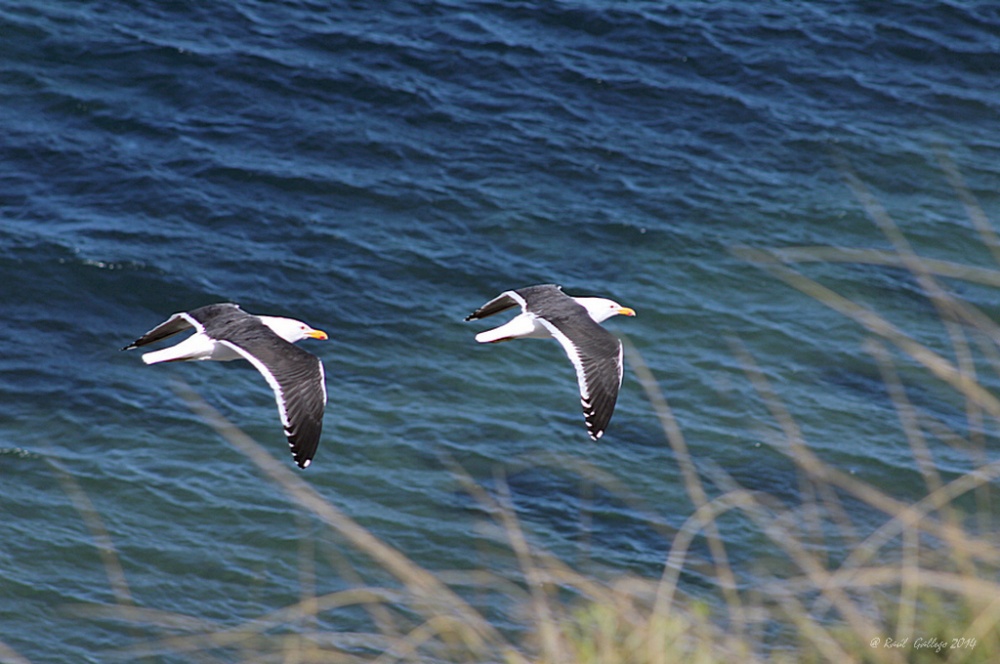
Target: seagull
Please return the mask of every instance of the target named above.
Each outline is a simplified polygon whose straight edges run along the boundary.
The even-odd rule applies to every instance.
[[[576,370],[584,416],[589,436],[596,441],[604,434],[613,412],[623,377],[623,351],[621,341],[599,324],[614,315],[636,316],[635,310],[608,299],[592,297],[571,297],[562,292],[561,285],[546,284],[505,291],[469,315],[465,321],[478,320],[519,305],[523,312],[499,327],[478,333],[475,338],[478,343],[495,343],[520,338],[555,338],[562,346]]]
[[[234,303],[210,304],[187,312],[178,312],[121,350],[129,350],[160,341],[180,332],[193,328],[195,333],[177,345],[143,354],[141,359],[147,364],[182,361],[228,361],[242,359],[249,361],[264,377],[274,392],[280,417],[295,462],[303,469],[309,466],[319,444],[324,410],[327,399],[324,368],[319,358],[293,344],[307,338],[326,340],[329,335],[295,319],[248,314]]]

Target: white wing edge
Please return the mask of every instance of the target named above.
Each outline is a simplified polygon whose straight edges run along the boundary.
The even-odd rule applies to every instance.
[[[176,317],[180,317],[186,320],[194,327],[196,331],[205,334],[205,329],[204,325],[195,319],[186,312],[178,312],[171,316],[165,323],[168,322]]]
[[[624,359],[623,357],[624,353],[624,348],[622,343],[619,338],[618,343],[619,349],[617,365],[618,375],[619,381],[618,386],[620,390],[623,381]]]
[[[319,366],[320,374],[320,382],[323,394],[323,398],[324,406],[328,403],[328,398],[325,377],[325,369],[323,364],[321,360],[317,357],[317,361]]]
[[[525,299],[519,294],[516,291],[510,290],[502,292],[499,297],[505,295],[511,297],[514,301],[518,303],[522,310],[522,312],[527,312],[527,304]]]
[[[545,327],[549,330],[553,337],[559,341],[573,365],[576,371],[581,398],[589,408],[590,392],[583,366],[582,360],[576,347],[569,338],[554,325],[544,318],[538,317],[536,319]]]
[[[280,418],[286,433],[290,431],[291,426],[289,422],[287,413],[284,402],[284,396],[280,385],[274,376],[267,367],[254,356],[239,346],[231,342],[224,340],[218,342],[228,347],[236,352],[249,362],[262,374],[274,393],[279,412]],[[323,384],[324,398],[326,393],[324,379]]]
[[[582,405],[586,411],[592,407],[589,387],[587,381],[582,361],[576,346],[570,339],[555,326],[544,318],[538,317],[537,320],[543,324],[551,333],[553,337],[559,341],[576,370]],[[618,387],[621,387],[623,376],[623,345],[619,339],[619,349],[617,367],[619,382]],[[590,436],[596,440],[600,439],[605,432],[602,431],[595,436]]]

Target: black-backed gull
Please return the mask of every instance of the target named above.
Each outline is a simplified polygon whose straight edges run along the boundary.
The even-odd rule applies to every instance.
[[[247,360],[261,373],[274,391],[279,413],[295,462],[302,468],[309,466],[319,444],[324,410],[327,399],[324,369],[319,358],[293,344],[306,338],[327,339],[329,335],[294,319],[249,314],[235,304],[224,303],[204,306],[187,312],[176,313],[122,350],[128,350],[154,343],[191,328],[196,330],[195,334],[174,346],[143,354],[142,359],[147,364],[166,362],[211,360],[216,361]]]
[[[612,416],[623,376],[623,351],[621,341],[599,324],[614,315],[636,316],[634,310],[604,298],[567,296],[558,285],[546,284],[505,291],[466,317],[467,321],[481,319],[519,305],[523,311],[505,325],[476,334],[475,340],[481,343],[494,343],[519,338],[554,338],[561,344],[576,370],[585,420],[589,435],[596,441],[603,435]]]

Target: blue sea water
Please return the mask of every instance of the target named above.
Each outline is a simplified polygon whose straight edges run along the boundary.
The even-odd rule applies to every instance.
[[[506,288],[560,282],[570,293],[611,296],[639,313],[606,326],[630,339],[660,382],[699,467],[794,502],[798,486],[794,469],[766,444],[775,427],[729,339],[738,339],[770,378],[813,449],[828,463],[907,497],[919,496],[920,479],[861,328],[732,253],[733,246],[889,246],[845,183],[838,161],[847,161],[924,256],[992,265],[938,158],[947,153],[990,218],[1000,218],[1000,9],[988,2],[444,2],[328,3],[297,1],[220,3],[14,2],[0,4],[0,575],[0,641],[32,662],[97,662],[138,640],[134,628],[72,610],[115,600],[94,528],[81,513],[80,494],[94,505],[136,605],[234,626],[301,598],[302,541],[318,538],[316,593],[353,585],[329,559],[346,555],[362,577],[380,578],[367,560],[318,532],[300,510],[189,409],[173,388],[178,377],[290,465],[269,387],[248,364],[149,366],[120,348],[174,312],[217,301],[236,301],[252,312],[294,316],[330,333],[331,341],[302,343],[325,361],[330,397],[322,446],[304,478],[333,503],[420,564],[433,570],[513,567],[483,552],[482,517],[443,460],[450,458],[487,486],[502,468],[531,541],[599,573],[659,576],[674,529],[692,512],[676,460],[631,369],[607,436],[593,444],[585,435],[571,366],[556,343],[526,342],[479,348],[464,315]],[[934,309],[904,270],[819,264],[806,273],[880,310],[924,343],[947,354],[948,340]],[[741,584],[752,587],[762,537],[748,528],[724,533]],[[964,406],[932,382],[910,394],[915,404],[962,431]],[[582,464],[617,478],[643,505],[600,492],[582,508]],[[955,289],[989,315],[1000,315],[995,291],[956,283]],[[968,471],[969,456],[943,445],[934,458],[944,474]],[[356,616],[323,616],[330,630],[357,628]],[[689,592],[712,583],[689,574]]]

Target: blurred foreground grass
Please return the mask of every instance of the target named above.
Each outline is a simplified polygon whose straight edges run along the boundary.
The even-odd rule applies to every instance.
[[[496,662],[538,664],[635,664],[761,662],[995,662],[1000,655],[1000,550],[992,513],[992,484],[1000,475],[1000,462],[988,462],[1000,413],[1000,400],[976,373],[985,367],[994,383],[1000,372],[1000,328],[983,312],[949,292],[947,279],[1000,287],[1000,270],[920,258],[895,223],[844,163],[844,179],[893,250],[827,247],[737,248],[734,253],[859,324],[870,334],[865,347],[890,396],[925,490],[919,499],[897,497],[891,487],[872,486],[817,456],[747,349],[735,338],[731,345],[772,420],[767,443],[795,464],[801,500],[792,506],[765,492],[747,490],[718,469],[699,471],[657,382],[634,347],[626,342],[627,358],[661,424],[695,509],[674,535],[660,578],[594,578],[527,541],[501,475],[489,491],[451,463],[453,475],[493,520],[518,568],[513,579],[485,568],[479,573],[431,573],[383,542],[323,498],[297,473],[259,446],[191,392],[185,394],[190,406],[288,495],[291,501],[370,559],[396,581],[379,588],[364,585],[322,596],[304,590],[301,601],[235,627],[134,605],[111,540],[82,490],[64,473],[64,485],[95,537],[117,604],[73,608],[88,619],[122,622],[135,632],[135,645],[109,655],[128,661],[149,660],[277,662]],[[948,356],[935,351],[873,309],[806,276],[796,266],[808,262],[872,264],[907,269],[936,310],[952,345]],[[741,513],[779,553],[781,572],[750,586],[728,559],[722,514]],[[967,433],[953,431],[909,402],[899,364],[920,368],[919,379],[946,384],[966,406]],[[1000,241],[946,155],[940,161],[982,242],[1000,265]],[[678,588],[696,539],[707,544],[714,586],[696,600]],[[354,607],[369,615],[370,632],[332,633],[317,626],[321,617]],[[972,471],[946,480],[935,466],[932,442],[965,451]],[[501,629],[470,597],[499,590],[517,606]],[[875,529],[854,523],[844,503],[849,501],[881,516]],[[1,642],[0,662],[28,662]],[[614,484],[595,476],[594,483]]]

